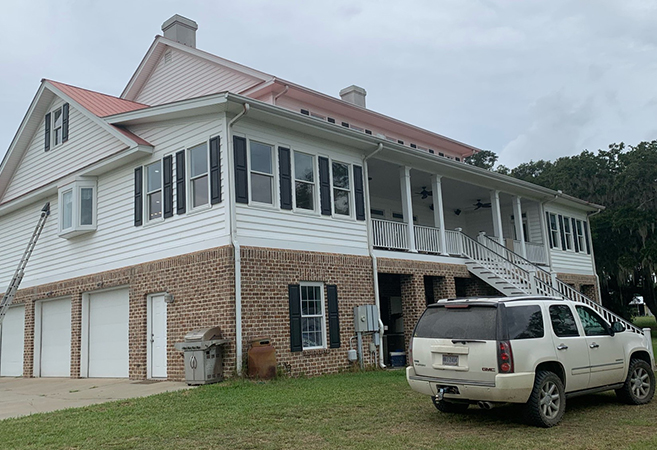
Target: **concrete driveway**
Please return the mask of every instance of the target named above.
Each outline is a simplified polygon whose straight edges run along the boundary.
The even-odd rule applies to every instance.
[[[16,417],[69,408],[79,407],[116,400],[154,395],[159,393],[179,390],[189,388],[184,382],[153,381],[149,380],[135,381],[124,379],[109,379],[31,378],[2,378],[0,380],[0,420],[12,417]]]

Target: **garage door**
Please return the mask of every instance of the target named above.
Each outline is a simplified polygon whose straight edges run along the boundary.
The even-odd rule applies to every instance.
[[[40,363],[37,376],[48,377],[70,377],[71,305],[70,299],[55,300],[38,302],[40,325],[40,337],[35,344]]]
[[[119,378],[128,377],[128,366],[129,362],[128,343],[129,294],[126,289],[89,294],[88,313],[88,377],[108,377]]]
[[[0,328],[0,376],[22,376],[23,372],[24,329],[24,312],[25,310],[23,306],[16,306],[8,309],[7,313]]]

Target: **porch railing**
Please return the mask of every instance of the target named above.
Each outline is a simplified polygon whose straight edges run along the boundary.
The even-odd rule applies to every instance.
[[[419,251],[433,253],[441,253],[441,247],[440,232],[439,228],[414,225],[414,228],[416,249]]]
[[[409,250],[408,239],[408,233],[407,224],[402,222],[397,222],[378,219],[372,219],[373,245],[376,247],[403,250]]]
[[[547,256],[544,245],[530,242],[525,242],[525,246],[528,260],[535,264],[540,264],[547,265],[548,261]],[[521,246],[521,242],[518,240],[513,240],[513,248],[514,252],[519,253]]]
[[[446,253],[453,255],[463,255],[463,241],[461,237],[462,235],[461,231],[445,230],[446,238]]]

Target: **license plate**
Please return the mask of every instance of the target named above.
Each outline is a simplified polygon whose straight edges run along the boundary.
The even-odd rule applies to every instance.
[[[458,366],[458,356],[456,355],[447,355],[443,354],[442,357],[443,365],[448,366]]]

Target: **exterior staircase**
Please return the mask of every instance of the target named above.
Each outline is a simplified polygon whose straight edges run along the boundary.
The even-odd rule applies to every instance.
[[[594,309],[609,323],[616,321],[621,322],[627,330],[644,335],[642,330],[556,278],[556,274],[549,272],[510,250],[495,240],[481,233],[476,240],[460,232],[462,256],[467,258],[466,266],[470,272],[506,296],[516,296],[535,295],[557,297],[583,303]]]

